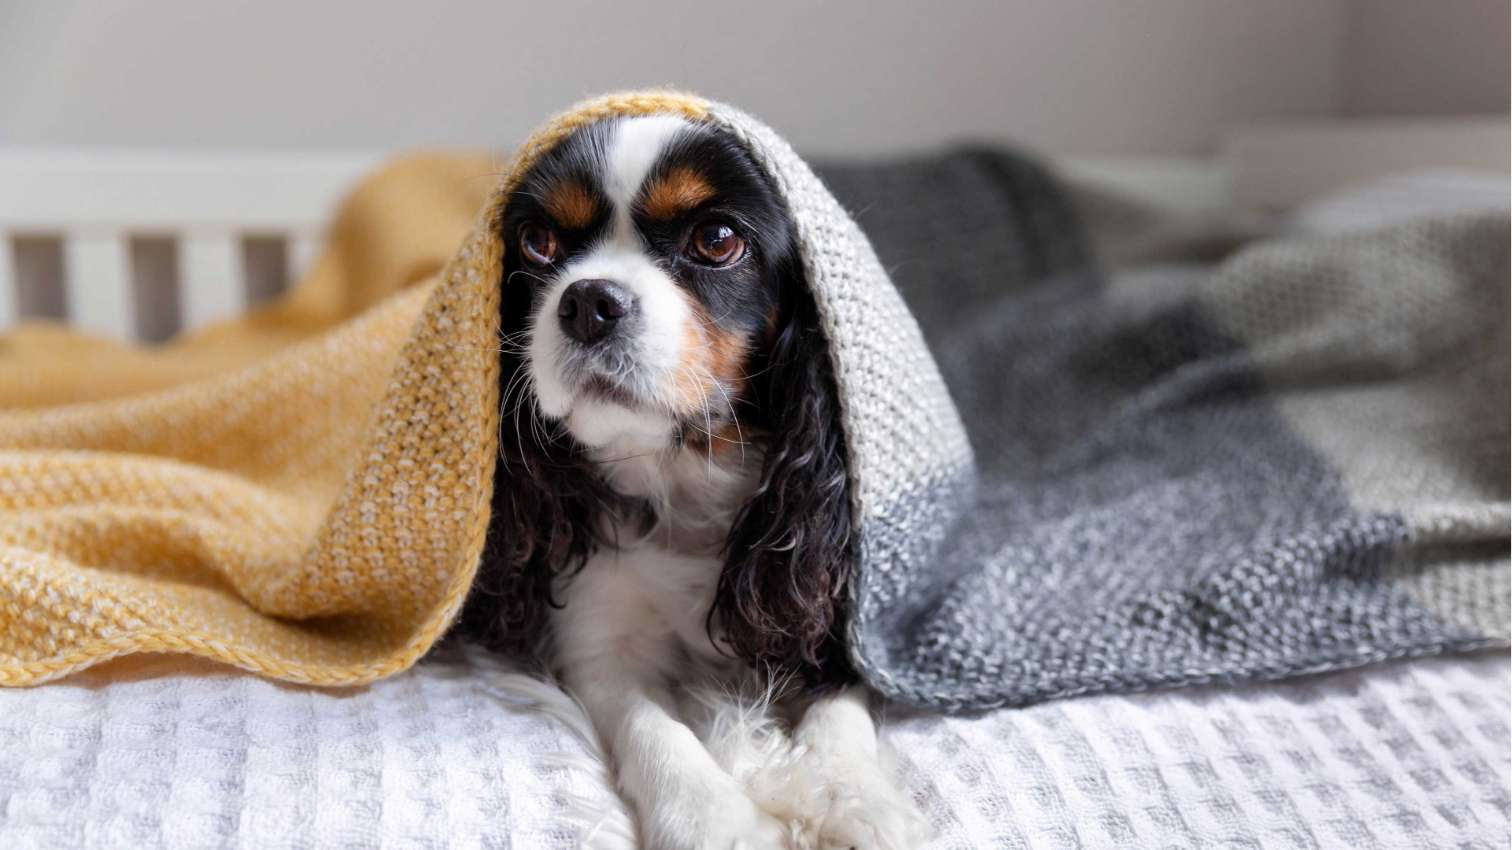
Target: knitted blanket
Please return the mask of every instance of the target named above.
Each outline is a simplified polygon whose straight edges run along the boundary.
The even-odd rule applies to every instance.
[[[1081,694],[1285,676],[1507,642],[1509,614],[1508,220],[1500,213],[1424,218],[1356,235],[1282,237],[1260,241],[1216,266],[1151,267],[1105,280],[1097,273],[1064,191],[1021,159],[981,153],[877,174],[856,166],[824,174],[864,226],[921,323],[968,428],[979,471],[976,501],[916,563],[867,563],[859,598],[861,662],[874,686],[897,699],[940,709],[986,708]]]
[[[1430,222],[1363,239],[1270,246],[1235,260],[1210,280],[1171,277],[1128,292],[1099,286],[1058,194],[1037,170],[1010,158],[982,158],[972,193],[919,192],[950,214],[905,228],[866,222],[923,323],[922,332],[866,237],[810,169],[769,129],[738,111],[691,97],[653,93],[593,100],[546,125],[502,172],[486,160],[406,160],[369,180],[336,218],[330,251],[291,296],[265,310],[153,350],[121,347],[34,327],[0,346],[0,684],[35,684],[127,652],[196,653],[279,679],[325,684],[369,682],[409,666],[447,629],[471,583],[489,516],[497,420],[498,206],[523,168],[575,127],[603,116],[671,112],[718,122],[749,143],[788,201],[836,363],[861,555],[849,630],[852,661],[883,694],[932,707],[969,708],[1094,691],[1295,673],[1507,640],[1506,221]],[[1008,221],[1019,239],[971,239],[975,215]],[[946,383],[966,414],[978,473]],[[851,208],[885,187],[851,187]]]

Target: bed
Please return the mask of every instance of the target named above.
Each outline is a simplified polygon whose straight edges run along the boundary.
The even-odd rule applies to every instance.
[[[453,650],[393,679],[353,691],[312,691],[162,656],[108,667],[36,690],[0,690],[0,845],[8,847],[399,847],[634,848],[631,820],[613,790],[582,713],[559,692],[481,652]],[[903,781],[937,831],[930,848],[1181,847],[1504,847],[1507,830],[1509,667],[1504,652],[1465,657],[1401,663],[1281,684],[1086,698],[952,718],[888,712],[884,734],[898,755]]]
[[[451,643],[406,673],[359,690],[317,690],[272,683],[199,662],[160,656],[121,660],[39,689],[0,689],[0,847],[634,847],[635,831],[581,710],[559,690],[478,649]],[[1512,673],[1506,651],[1385,664],[1279,683],[1092,697],[949,718],[886,707],[884,729],[906,787],[934,826],[933,847],[1505,847],[1509,825],[1509,689]],[[62,318],[112,337],[152,340],[214,320],[281,291],[318,248],[318,223],[345,183],[373,163],[372,155],[229,160],[143,155],[124,158],[28,153],[0,159],[0,325],[18,316]],[[1267,232],[1361,228],[1427,210],[1506,207],[1505,179],[1445,172],[1396,176],[1268,216],[1240,210],[1228,194],[1233,175],[1215,161],[1063,162],[1097,246],[1121,285],[1137,286],[1152,263],[1193,269]],[[838,189],[886,182],[886,164],[828,170]],[[853,198],[861,224],[907,211]],[[89,293],[67,286],[70,278],[97,282]]]

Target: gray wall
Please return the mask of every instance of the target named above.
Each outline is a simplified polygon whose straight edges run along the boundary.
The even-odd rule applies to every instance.
[[[271,148],[388,148],[424,145],[509,146],[547,114],[586,94],[633,86],[674,83],[740,104],[768,119],[809,152],[872,152],[921,147],[956,138],[1017,139],[1066,154],[1194,153],[1212,150],[1226,127],[1267,118],[1382,112],[1507,111],[1507,2],[1490,0],[1025,0],[1010,2],[887,0],[672,2],[657,4],[576,0],[318,3],[299,0],[0,0],[0,144]]]
[[[1456,113],[1506,114],[1509,100],[1509,29],[1512,25],[1512,4],[1498,0],[1353,0],[1347,31],[1343,110],[1350,115],[1410,115]]]

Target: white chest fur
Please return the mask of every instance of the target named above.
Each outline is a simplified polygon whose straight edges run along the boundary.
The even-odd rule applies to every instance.
[[[619,493],[649,500],[657,521],[648,532],[622,524],[610,529],[609,539],[617,543],[596,553],[560,596],[565,607],[556,614],[559,652],[571,655],[577,649],[617,642],[638,662],[670,675],[680,662],[696,658],[707,673],[729,667],[733,656],[719,651],[708,635],[707,622],[724,562],[724,544],[735,516],[753,488],[761,457],[755,447],[725,453],[724,463],[699,448],[647,450],[642,446],[610,445],[596,451],[600,472]],[[691,672],[681,666],[679,679]]]

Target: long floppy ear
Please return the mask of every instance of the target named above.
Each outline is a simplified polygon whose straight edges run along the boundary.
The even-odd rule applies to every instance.
[[[459,619],[459,632],[496,650],[524,655],[539,652],[547,631],[546,612],[556,604],[552,596],[554,582],[579,570],[601,541],[604,510],[625,510],[622,501],[593,470],[574,440],[556,425],[542,418],[530,385],[524,351],[531,305],[530,288],[513,277],[517,264],[507,261],[501,283],[501,355],[499,452],[495,471],[490,523],[478,572]]]
[[[853,570],[853,540],[845,446],[829,351],[812,297],[796,272],[788,275],[783,307],[765,362],[756,362],[752,390],[769,437],[759,486],[737,516],[728,539],[727,557],[711,612],[711,624],[741,658],[757,667],[799,675],[811,686],[842,683],[854,677],[845,656],[843,640],[848,586]]]

